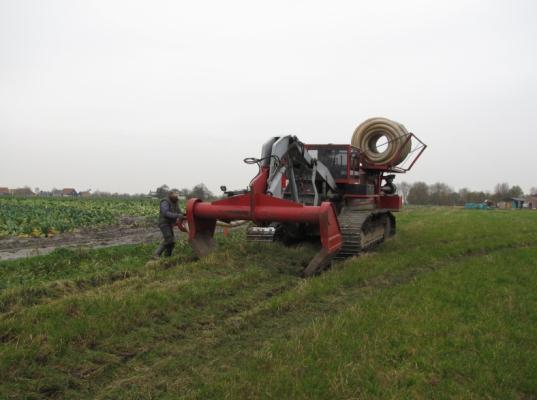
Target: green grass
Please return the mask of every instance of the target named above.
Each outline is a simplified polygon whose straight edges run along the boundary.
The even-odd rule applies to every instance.
[[[151,268],[144,266],[154,246],[126,246],[90,251],[61,250],[46,256],[0,263],[0,398],[192,398],[203,399],[300,398],[498,398],[528,399],[537,397],[537,233],[537,212],[412,209],[398,215],[398,235],[375,252],[340,264],[319,277],[305,280],[298,276],[316,250],[309,246],[288,248],[278,245],[253,245],[234,237],[222,238],[219,252],[196,262],[188,246],[180,243],[176,256]]]

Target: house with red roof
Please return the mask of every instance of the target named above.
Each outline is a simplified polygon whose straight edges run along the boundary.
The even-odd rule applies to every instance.
[[[65,197],[76,197],[78,194],[74,188],[64,188],[62,191],[62,196]]]

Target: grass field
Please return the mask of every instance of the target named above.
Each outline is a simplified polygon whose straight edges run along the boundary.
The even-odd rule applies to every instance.
[[[151,268],[144,267],[155,246],[125,246],[89,251],[60,250],[46,256],[0,263],[0,398],[175,399],[239,399],[468,398],[537,399],[537,213],[509,211],[476,211],[431,208],[409,210],[398,215],[398,235],[373,253],[341,263],[319,277],[305,280],[298,276],[316,250],[307,246],[291,248],[246,243],[239,237],[222,238],[219,252],[196,262],[188,246],[180,243],[176,256]]]

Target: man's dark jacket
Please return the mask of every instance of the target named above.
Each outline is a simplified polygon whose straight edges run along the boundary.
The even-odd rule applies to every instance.
[[[167,225],[171,226],[176,224],[178,218],[183,217],[179,207],[178,203],[174,203],[168,198],[165,199],[161,200],[160,207],[159,226],[163,225]]]

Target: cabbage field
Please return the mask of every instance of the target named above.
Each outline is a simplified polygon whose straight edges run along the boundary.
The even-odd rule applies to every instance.
[[[156,217],[158,212],[158,200],[149,198],[129,199],[101,198],[25,198],[7,197],[0,199],[0,238],[8,236],[39,237],[45,237],[73,230],[78,228],[101,227],[117,223],[122,216]]]

